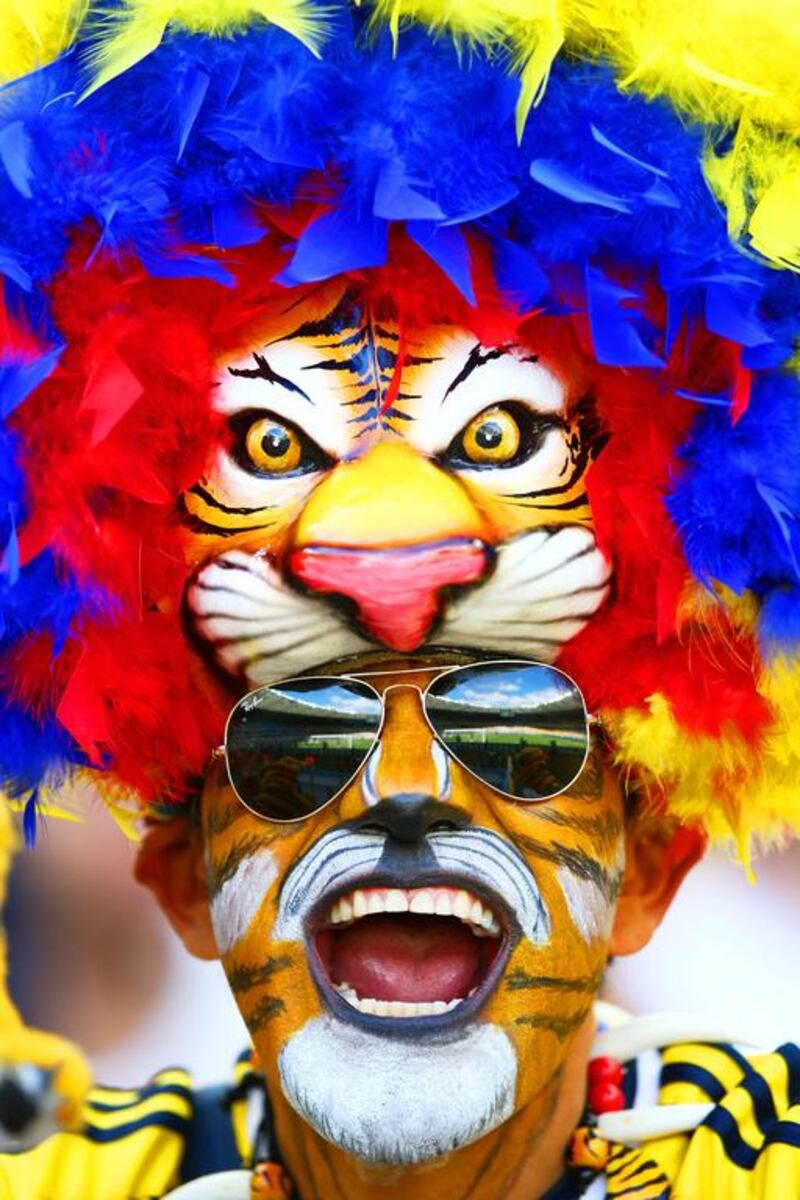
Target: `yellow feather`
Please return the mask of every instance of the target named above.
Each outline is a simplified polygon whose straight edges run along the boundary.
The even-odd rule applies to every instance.
[[[11,81],[54,60],[69,44],[88,6],[88,0],[0,0],[0,83]]]
[[[143,819],[146,815],[139,800],[131,789],[115,780],[113,776],[90,768],[85,768],[76,772],[73,778],[73,786],[79,785],[84,794],[83,803],[91,802],[95,797],[99,797],[117,826],[129,841],[137,843],[141,840]]]
[[[691,824],[702,824],[713,841],[733,841],[743,862],[749,867],[751,849],[781,843],[800,827],[800,721],[800,661],[777,657],[763,669],[758,681],[759,691],[771,707],[773,720],[757,752],[734,729],[724,729],[720,738],[688,734],[677,722],[667,699],[659,693],[649,697],[647,711],[632,710],[602,715],[620,765],[643,783],[645,792],[659,785],[667,790],[669,817]],[[726,617],[743,633],[753,633],[758,607],[753,595],[737,596],[719,587],[717,600],[696,587],[688,591],[681,603],[681,617],[709,625],[723,606]]]
[[[759,190],[760,196],[749,219],[748,230],[752,246],[767,258],[778,264],[790,267],[796,270],[800,269],[800,149],[794,144],[788,153],[784,152],[779,163],[773,164],[772,181]]]
[[[608,60],[619,72],[619,87],[669,99],[679,111],[704,124],[721,123],[736,132],[735,162],[719,163],[709,146],[706,160],[710,185],[728,209],[731,233],[778,266],[800,268],[800,204],[800,153],[794,143],[800,123],[800,6],[793,0],[702,0],[542,0],[374,0],[373,22],[388,22],[397,40],[404,21],[421,22],[435,33],[446,32],[456,39],[507,55],[522,84],[516,113],[518,134],[522,132],[530,107],[542,98],[552,63],[563,44],[572,56]]]
[[[280,27],[305,44],[312,53],[318,54],[327,22],[326,9],[312,0],[127,0],[119,10],[93,13],[97,34],[90,61],[93,79],[85,95],[90,94],[146,57],[156,49],[169,28],[181,29],[191,33],[205,33],[217,37],[234,35],[261,21]]]
[[[789,129],[800,113],[800,83],[795,65],[800,44],[800,7],[792,0],[706,0],[699,5],[690,0],[546,0],[408,0],[374,0],[372,20],[399,28],[404,20],[420,22],[435,32],[447,31],[457,39],[512,52],[521,71],[542,42],[547,44],[547,54],[555,55],[563,35],[568,50],[582,57],[609,59],[622,74],[621,86],[633,86],[649,95],[665,95],[701,119],[737,119],[745,109],[763,121]]]

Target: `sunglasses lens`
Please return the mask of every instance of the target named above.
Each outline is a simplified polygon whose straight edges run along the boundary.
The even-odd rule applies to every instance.
[[[227,762],[231,782],[242,801],[257,814],[275,820],[294,820],[316,811],[347,785],[365,761],[380,729],[382,709],[380,698],[368,685],[357,681],[318,677],[285,681],[261,689],[243,698],[232,711],[226,733]]]
[[[588,722],[583,697],[575,684],[559,670],[545,665],[507,662],[479,664],[449,672],[430,684],[425,701],[428,720],[455,758],[491,787],[523,801],[549,798],[568,788],[582,771],[588,747]]]

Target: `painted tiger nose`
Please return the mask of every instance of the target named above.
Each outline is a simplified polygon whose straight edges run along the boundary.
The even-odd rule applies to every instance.
[[[479,582],[487,572],[490,554],[482,542],[465,539],[452,539],[444,542],[412,547],[369,549],[310,546],[292,553],[289,565],[294,577],[307,587],[322,594],[343,596],[355,602],[359,623],[370,636],[398,652],[412,652],[424,642],[440,611],[442,589]]]
[[[440,611],[444,589],[478,583],[490,569],[492,554],[486,520],[462,484],[405,443],[380,443],[358,460],[340,465],[312,494],[295,529],[288,565],[293,578],[320,594],[346,597],[355,603],[360,624],[369,635],[398,652],[409,652],[423,643]]]
[[[403,442],[384,442],[378,444],[359,459],[338,465],[310,495],[294,531],[294,549],[310,545],[368,548],[411,545],[461,538],[488,540],[489,531],[484,516],[459,480]]]

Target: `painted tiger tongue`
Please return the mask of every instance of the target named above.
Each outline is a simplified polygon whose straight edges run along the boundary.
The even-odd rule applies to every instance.
[[[411,1002],[446,1001],[464,997],[481,981],[482,944],[462,922],[452,919],[405,914],[393,915],[385,914],[366,918],[332,936],[328,966],[330,976],[334,983],[347,982],[360,997]]]

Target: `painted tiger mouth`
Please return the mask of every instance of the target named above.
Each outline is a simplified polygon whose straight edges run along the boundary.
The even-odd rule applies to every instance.
[[[468,886],[448,881],[411,887],[363,886],[350,890],[324,906],[309,938],[312,969],[326,1001],[344,1019],[402,1026],[432,1019],[438,1024],[472,1015],[493,989],[508,956],[508,925],[501,906]]]

